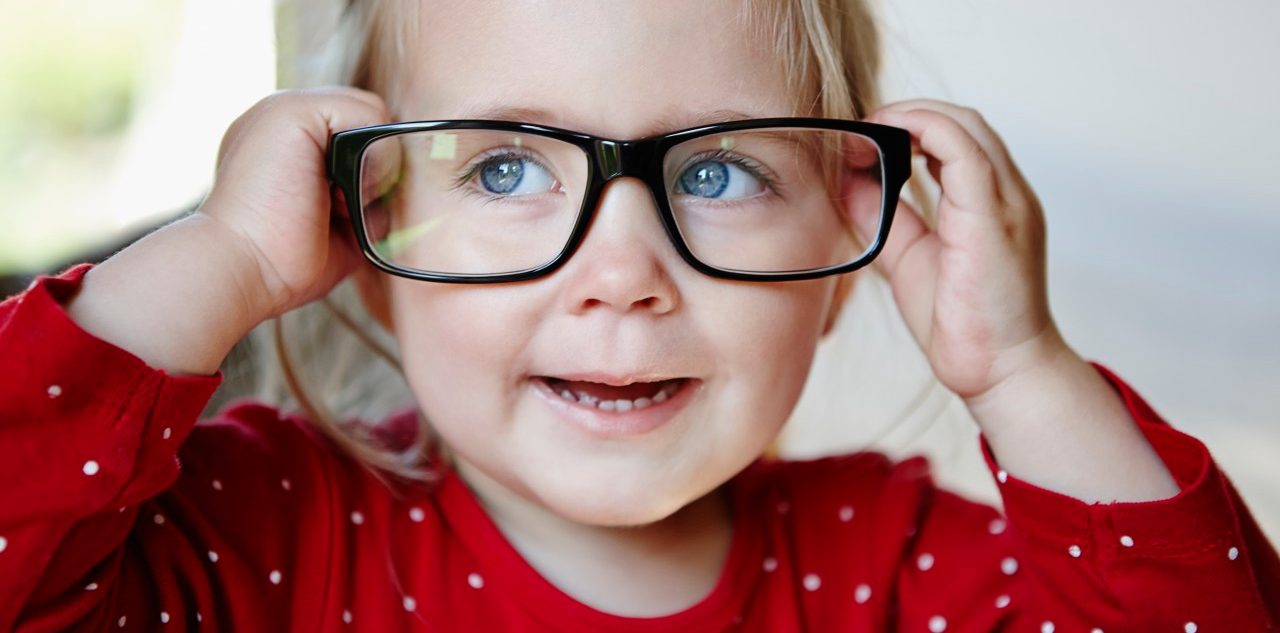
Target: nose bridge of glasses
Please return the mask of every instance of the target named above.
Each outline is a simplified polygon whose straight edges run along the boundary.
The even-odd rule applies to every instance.
[[[653,157],[654,147],[652,143],[641,141],[618,141],[603,139],[595,141],[594,151],[599,179],[606,182],[620,176],[632,176],[644,180]]]

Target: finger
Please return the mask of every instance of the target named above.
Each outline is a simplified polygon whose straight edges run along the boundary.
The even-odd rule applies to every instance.
[[[954,119],[964,127],[984,149],[995,166],[1005,189],[1017,186],[1025,186],[1025,179],[1014,162],[1002,138],[977,110],[947,102],[933,99],[912,99],[889,104],[883,107],[881,111],[906,111],[918,109],[933,110],[947,115]]]
[[[872,266],[880,272],[891,284],[899,271],[902,258],[923,239],[929,237],[932,233],[917,210],[906,202],[899,200],[884,247],[872,262]],[[875,226],[862,226],[860,222],[859,231],[868,243],[875,237],[874,233],[866,235],[868,228],[874,230]]]
[[[917,210],[907,203],[900,200],[896,209],[892,227],[884,248],[871,265],[885,277],[892,290],[898,309],[910,331],[924,349],[929,345],[934,298],[940,267],[941,243],[937,235],[928,228]]]
[[[924,153],[940,162],[937,178],[942,188],[942,197],[964,212],[975,212],[993,219],[1004,205],[996,169],[985,150],[957,121],[946,115],[932,110],[886,111],[877,113],[878,119],[886,124],[904,128],[916,139]]]

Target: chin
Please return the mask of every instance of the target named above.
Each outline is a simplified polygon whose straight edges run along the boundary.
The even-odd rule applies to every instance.
[[[576,484],[569,486],[560,486],[553,492],[542,495],[542,502],[550,509],[565,519],[581,524],[602,527],[638,527],[657,523],[674,515],[689,504],[702,496],[685,490],[666,492],[671,489],[657,481],[636,481],[624,486],[611,486],[603,478],[579,477]]]

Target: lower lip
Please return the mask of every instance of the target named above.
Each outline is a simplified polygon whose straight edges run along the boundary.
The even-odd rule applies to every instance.
[[[539,378],[529,378],[535,393],[561,418],[590,435],[602,439],[641,435],[664,426],[688,403],[702,382],[696,379],[685,379],[676,392],[663,402],[653,404],[643,409],[635,409],[625,412],[601,410],[596,407],[569,401],[554,392],[546,382]]]

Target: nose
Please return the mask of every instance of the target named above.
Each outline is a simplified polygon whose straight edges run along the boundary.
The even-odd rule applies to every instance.
[[[661,316],[672,311],[679,305],[679,293],[669,272],[678,255],[671,246],[657,213],[651,193],[641,180],[630,177],[612,179],[602,191],[594,217],[581,244],[562,270],[565,305],[570,313],[583,314],[593,310],[606,309],[624,314],[639,311]]]

